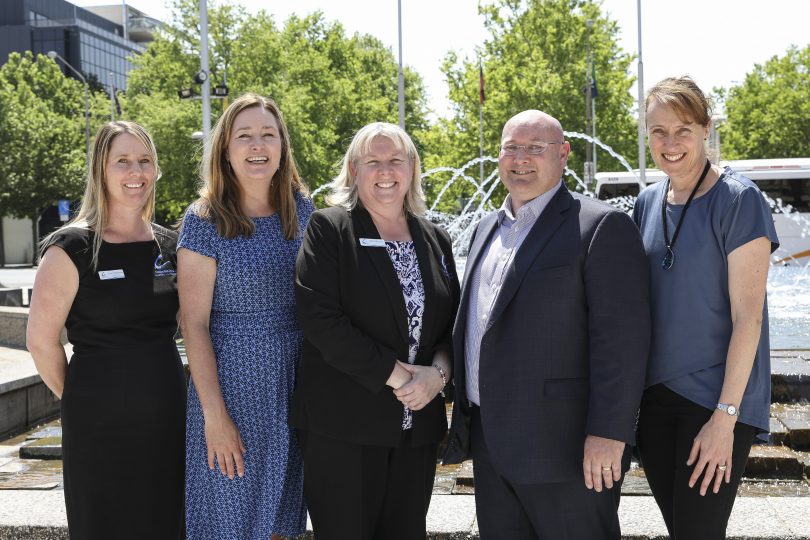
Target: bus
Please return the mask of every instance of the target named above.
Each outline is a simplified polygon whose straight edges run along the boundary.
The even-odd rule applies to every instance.
[[[773,254],[772,259],[775,264],[794,265],[810,265],[810,158],[782,158],[720,161],[721,168],[727,166],[754,181],[763,193],[771,208],[778,237],[780,241],[780,248]],[[595,195],[598,199],[606,200],[626,198],[635,198],[644,187],[640,179],[638,170],[619,172],[602,172],[595,175],[596,182]],[[646,185],[667,179],[662,171],[655,169],[647,169],[645,175]]]

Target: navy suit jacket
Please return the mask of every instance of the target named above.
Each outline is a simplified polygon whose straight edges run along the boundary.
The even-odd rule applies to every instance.
[[[587,434],[633,443],[635,422],[643,388],[650,337],[650,321],[648,264],[638,230],[629,216],[602,202],[570,192],[563,186],[553,197],[522,244],[509,267],[482,338],[479,367],[480,414],[487,446],[495,469],[513,483],[530,484],[581,479],[584,442]],[[445,462],[452,463],[469,458],[470,407],[466,398],[465,335],[470,299],[470,277],[481,263],[482,256],[498,226],[496,212],[482,219],[471,242],[458,314],[453,331],[455,394],[453,417]]]

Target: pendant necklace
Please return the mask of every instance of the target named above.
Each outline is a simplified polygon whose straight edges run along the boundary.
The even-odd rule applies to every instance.
[[[677,224],[671,241],[669,240],[668,225],[666,217],[667,199],[667,194],[669,190],[671,181],[667,177],[667,183],[664,190],[662,200],[661,211],[663,228],[665,244],[667,249],[661,264],[664,270],[669,270],[674,264],[675,257],[674,250],[675,243],[678,237],[685,216],[691,202],[706,177],[711,165],[708,158],[701,175],[698,181],[692,190],[685,204]]]

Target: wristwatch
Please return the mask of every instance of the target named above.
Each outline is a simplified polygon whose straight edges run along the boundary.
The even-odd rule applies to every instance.
[[[739,409],[735,405],[722,403],[717,403],[716,409],[724,412],[732,416],[739,416]]]

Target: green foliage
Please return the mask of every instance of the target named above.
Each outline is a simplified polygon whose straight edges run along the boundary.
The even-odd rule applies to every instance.
[[[304,17],[293,16],[280,28],[265,11],[249,16],[242,8],[209,2],[209,49],[212,85],[226,79],[232,97],[251,91],[272,97],[279,104],[289,128],[295,157],[302,175],[312,190],[331,180],[351,138],[360,127],[372,121],[397,122],[397,64],[391,51],[374,37],[357,34],[348,37],[340,23],[326,21],[320,12]],[[144,54],[133,59],[137,68],[130,73],[127,112],[133,120],[143,123],[154,135],[164,175],[158,185],[158,215],[165,220],[177,218],[184,207],[195,198],[198,185],[197,174],[201,154],[189,135],[201,128],[201,106],[198,100],[179,101],[176,94],[178,89],[193,86],[192,77],[199,69],[199,32],[196,0],[175,0],[172,25],[152,43]],[[426,96],[421,77],[406,68],[406,128],[417,140],[426,130]],[[222,111],[224,102],[212,104],[213,122]]]
[[[586,60],[589,41],[592,48],[599,94],[596,101],[597,133],[601,140],[629,158],[635,154],[637,132],[635,120],[631,114],[633,100],[629,92],[634,79],[627,73],[632,57],[621,50],[617,44],[618,24],[601,13],[599,3],[591,0],[497,0],[479,7],[490,35],[480,52],[485,76],[486,98],[483,111],[485,155],[497,156],[503,124],[514,114],[527,109],[541,109],[556,117],[567,131],[585,132],[585,108]],[[461,58],[451,51],[445,58],[443,67],[450,89],[452,118],[438,122],[425,137],[427,167],[446,165],[459,166],[479,155],[479,67],[477,59]],[[460,201],[471,195],[470,183],[457,182],[442,202],[441,209],[456,210]],[[585,153],[584,141],[573,139],[569,167],[581,175]],[[598,152],[599,170],[617,170],[622,166],[603,152]],[[433,195],[443,184],[443,177],[438,175],[435,182],[425,188]],[[500,201],[505,193],[498,191],[493,198]],[[590,32],[586,26],[587,18],[594,21]],[[489,174],[495,165],[487,164],[485,174]],[[477,178],[477,169],[467,171]]]
[[[85,165],[85,134],[83,84],[64,76],[53,60],[41,55],[34,58],[30,51],[22,55],[15,53],[10,54],[7,63],[0,67],[0,179],[0,215],[37,219],[40,213],[61,198],[77,199],[83,190]]]
[[[745,159],[810,156],[810,45],[801,50],[794,46],[789,49],[783,57],[774,56],[762,65],[757,64],[752,72],[748,73],[741,85],[732,87],[723,93],[727,120],[719,129],[722,142],[722,158],[727,159]]]

